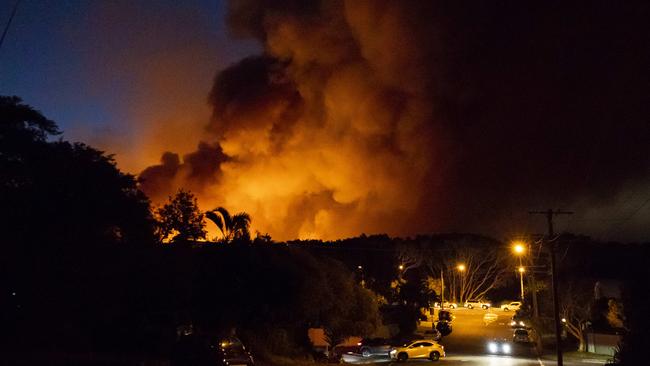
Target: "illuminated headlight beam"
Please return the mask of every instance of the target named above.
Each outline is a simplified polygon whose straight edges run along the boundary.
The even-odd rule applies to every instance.
[[[496,343],[492,342],[491,342],[489,343],[488,344],[488,350],[492,353],[497,353],[498,351],[498,347]]]

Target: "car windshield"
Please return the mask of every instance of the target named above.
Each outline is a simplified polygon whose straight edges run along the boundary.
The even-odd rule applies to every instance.
[[[527,331],[522,329],[519,329],[515,331],[515,334],[518,335],[528,335],[528,332]]]

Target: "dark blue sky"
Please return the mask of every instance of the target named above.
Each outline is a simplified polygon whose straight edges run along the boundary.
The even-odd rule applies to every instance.
[[[138,153],[128,149],[140,137],[142,128],[124,128],[144,124],[150,126],[151,121],[134,121],[140,118],[155,118],[156,113],[175,114],[161,108],[160,104],[171,108],[180,99],[204,101],[217,71],[243,57],[259,51],[259,46],[251,41],[232,40],[227,33],[224,16],[224,5],[221,1],[197,0],[181,1],[88,1],[22,0],[0,52],[0,95],[18,95],[59,124],[67,139],[85,141],[113,152],[129,155]],[[4,28],[15,1],[0,2],[0,22]],[[172,80],[159,81],[170,74],[176,75]],[[177,94],[161,90],[173,87]],[[158,111],[148,113],[147,108]]]

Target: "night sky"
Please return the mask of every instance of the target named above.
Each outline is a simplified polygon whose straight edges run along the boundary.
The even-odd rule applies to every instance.
[[[22,0],[0,53],[0,93],[19,96],[57,122],[68,139],[80,140],[129,158],[120,160],[121,166],[134,172],[158,160],[158,151],[147,157],[150,148],[136,145],[142,142],[142,125],[165,114],[177,114],[189,105],[204,104],[213,78],[218,70],[245,56],[260,51],[259,45],[251,41],[233,40],[226,34],[224,18],[225,6],[222,2],[205,0],[175,1],[50,1]],[[3,29],[15,3],[11,0],[0,3],[0,18]],[[174,84],[175,92],[159,90],[159,84]],[[166,71],[174,68],[173,75]]]
[[[378,232],[401,235],[440,231],[477,232],[504,238],[543,231],[546,225],[541,217],[531,218],[527,210],[558,208],[576,211],[570,218],[558,218],[557,230],[590,235],[598,239],[648,240],[650,216],[650,159],[648,5],[643,2],[565,4],[506,2],[439,3],[400,1],[357,2],[233,1],[231,5],[206,1],[152,1],[76,2],[23,0],[0,53],[0,95],[18,95],[61,125],[67,139],[80,140],[115,154],[119,167],[144,178],[143,188],[156,204],[181,186],[196,192],[204,210],[220,206],[251,213],[254,228],[280,239],[320,237],[329,239]],[[13,1],[0,4],[0,20],[8,19]]]

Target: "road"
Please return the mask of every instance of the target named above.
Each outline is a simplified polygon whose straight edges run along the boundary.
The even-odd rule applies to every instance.
[[[555,361],[538,358],[531,347],[521,346],[514,346],[512,355],[490,355],[487,349],[488,342],[494,339],[503,339],[512,340],[512,330],[509,325],[513,312],[504,312],[499,309],[484,310],[480,309],[462,309],[451,310],[455,317],[452,322],[453,332],[439,342],[445,346],[446,357],[440,360],[439,365],[488,366],[552,366],[557,365]],[[390,365],[390,360],[379,358],[358,358],[350,357],[345,360],[352,363],[371,365]],[[587,360],[565,360],[564,365],[569,366],[586,366],[602,364]],[[415,366],[422,364],[432,365],[429,360],[414,360],[406,363]],[[420,333],[431,328],[431,322],[421,322],[419,329]]]

